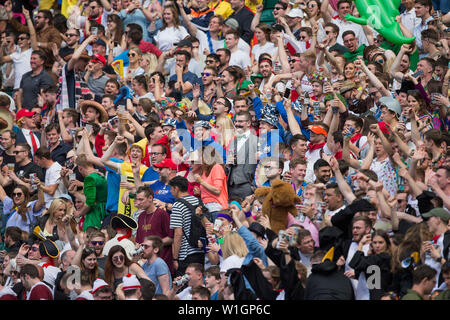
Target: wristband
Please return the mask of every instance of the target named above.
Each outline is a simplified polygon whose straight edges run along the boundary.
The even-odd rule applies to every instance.
[[[251,211],[246,212],[244,213],[246,218],[248,218],[252,216]]]

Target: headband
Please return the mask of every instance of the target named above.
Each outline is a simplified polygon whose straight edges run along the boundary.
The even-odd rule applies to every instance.
[[[228,215],[224,213],[218,213],[216,219],[220,217],[221,217],[231,222],[233,222],[233,218],[232,218]]]
[[[228,204],[231,206],[233,204],[235,204],[241,211],[242,209],[241,205],[236,201],[234,200]]]
[[[262,62],[266,62],[270,64],[272,67],[273,64],[271,60],[269,59],[263,59],[260,61],[259,62],[260,65]]]

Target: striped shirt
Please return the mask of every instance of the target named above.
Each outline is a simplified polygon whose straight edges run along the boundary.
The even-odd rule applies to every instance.
[[[170,229],[181,228],[183,229],[182,238],[180,249],[178,256],[178,258],[180,261],[184,260],[189,255],[197,253],[201,253],[204,251],[202,249],[192,248],[189,244],[186,237],[190,237],[191,217],[191,210],[179,201],[175,201],[172,208],[172,212],[170,216]],[[189,195],[189,196],[181,197],[195,207],[199,205],[199,201],[198,198]]]

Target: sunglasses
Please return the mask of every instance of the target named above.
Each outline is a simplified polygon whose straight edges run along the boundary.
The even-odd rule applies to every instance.
[[[29,38],[25,37],[18,37],[18,40],[26,40]]]
[[[39,249],[39,247],[31,247],[30,250],[34,252],[38,251]]]
[[[298,62],[301,60],[299,59],[289,59],[289,63],[294,62]]]
[[[68,37],[74,37],[78,35],[76,34],[72,34],[66,33],[65,36]]]
[[[128,57],[134,57],[137,55],[134,53],[130,53],[129,52]]]
[[[281,10],[284,8],[282,7],[274,7],[274,10],[278,10],[276,11]]]
[[[15,197],[20,197],[24,194],[22,193],[12,193],[12,196]]]
[[[300,36],[299,38],[300,40],[304,40],[307,38],[304,36]]]
[[[152,247],[150,245],[142,244],[140,245],[145,249],[149,249],[147,248]]]
[[[99,245],[100,246],[104,244],[104,241],[91,241],[91,243],[94,247],[95,246]]]
[[[212,60],[207,60],[204,62],[209,63],[213,63],[216,61]]]
[[[122,255],[118,256],[113,257],[112,261],[113,260],[115,262],[120,262],[118,261],[123,262],[124,260],[124,256]]]
[[[26,151],[24,150],[17,150],[15,151],[14,152],[15,156],[16,155],[20,153]]]
[[[205,72],[201,73],[201,76],[209,76],[213,74],[210,73]]]

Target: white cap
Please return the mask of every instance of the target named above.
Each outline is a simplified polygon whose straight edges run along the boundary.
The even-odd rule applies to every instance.
[[[93,284],[93,289],[89,292],[92,294],[93,294],[99,289],[103,287],[109,287],[111,286],[102,279],[99,278],[95,280]]]
[[[302,10],[298,8],[294,8],[290,10],[288,14],[286,14],[288,17],[293,18],[298,18],[298,17],[302,18],[304,17],[304,13],[303,10]]]
[[[136,289],[141,287],[141,285],[135,274],[134,275],[130,273],[123,277],[123,285],[122,289],[125,290],[127,290]]]

